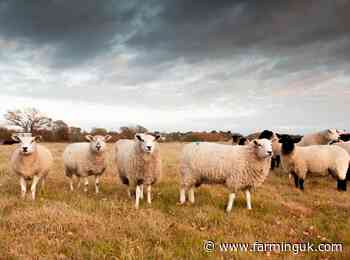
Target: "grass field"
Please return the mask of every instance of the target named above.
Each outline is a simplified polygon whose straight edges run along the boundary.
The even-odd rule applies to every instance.
[[[335,180],[328,177],[307,179],[304,193],[293,187],[286,176],[277,172],[272,172],[264,184],[252,196],[253,210],[249,211],[245,208],[245,200],[243,194],[238,194],[232,214],[228,214],[224,211],[227,200],[227,191],[219,186],[203,186],[196,191],[196,205],[178,205],[178,175],[179,155],[182,145],[178,143],[163,143],[161,147],[163,163],[163,177],[161,182],[154,187],[153,205],[149,206],[143,201],[139,210],[135,210],[126,193],[126,187],[121,185],[115,176],[112,163],[101,181],[101,194],[95,195],[92,180],[87,195],[81,190],[70,193],[67,180],[64,176],[61,156],[66,144],[44,144],[54,153],[55,161],[44,190],[39,191],[36,202],[31,201],[29,195],[26,200],[20,199],[20,188],[17,176],[12,175],[9,169],[9,158],[15,146],[0,146],[0,259],[211,259],[254,259],[295,258],[293,253],[271,252],[273,253],[221,252],[218,248],[209,254],[203,248],[203,241],[208,240],[219,242],[290,242],[294,243],[311,242],[316,244],[328,242],[343,243],[343,253],[301,253],[296,256],[311,259],[350,259],[350,191],[343,193],[337,192]]]

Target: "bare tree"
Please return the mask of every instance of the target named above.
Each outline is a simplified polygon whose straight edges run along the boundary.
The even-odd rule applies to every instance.
[[[35,108],[26,108],[24,109],[19,109],[11,111],[11,110],[7,111],[7,112],[4,117],[11,125],[22,127],[23,131],[32,133],[35,131],[45,128],[51,127],[52,121],[52,119],[44,115],[38,110]]]

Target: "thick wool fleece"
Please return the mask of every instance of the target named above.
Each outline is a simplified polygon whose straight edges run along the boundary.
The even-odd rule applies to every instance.
[[[231,146],[209,143],[193,143],[185,146],[183,152],[181,163],[181,187],[188,189],[194,186],[198,186],[203,183],[212,184],[224,184],[234,193],[240,190],[252,189],[262,184],[268,175],[271,161],[270,157],[264,159],[258,158],[255,152],[254,144],[250,144],[245,146]]]

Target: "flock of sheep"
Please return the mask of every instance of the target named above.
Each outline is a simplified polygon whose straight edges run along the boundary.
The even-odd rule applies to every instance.
[[[237,145],[222,144],[202,142],[195,142],[185,145],[181,154],[180,173],[180,204],[186,203],[187,198],[191,203],[195,203],[194,189],[202,184],[218,184],[225,185],[229,191],[228,201],[226,211],[231,212],[237,191],[244,191],[246,198],[247,208],[251,210],[251,192],[263,183],[269,173],[271,168],[276,167],[281,163],[283,170],[293,177],[297,188],[304,189],[304,181],[307,174],[328,172],[336,178],[338,190],[346,191],[346,182],[350,175],[350,141],[344,142],[340,140],[340,133],[334,129],[328,129],[323,131],[298,138],[288,135],[280,135],[268,130],[261,132],[258,137],[251,141],[246,138]],[[128,186],[128,195],[135,199],[135,207],[139,208],[140,200],[143,200],[145,185],[147,197],[147,202],[151,204],[151,186],[161,178],[161,160],[160,149],[157,141],[161,136],[138,133],[133,140],[118,140],[114,146],[114,158],[117,172],[122,183]],[[73,176],[77,179],[79,188],[81,177],[84,181],[84,191],[88,190],[88,176],[95,176],[95,193],[99,192],[100,177],[107,167],[106,150],[106,144],[112,136],[86,135],[87,143],[74,143],[67,146],[63,154],[63,158],[65,175],[69,178],[70,190],[74,190]],[[31,180],[31,187],[32,199],[35,200],[37,184],[41,181],[43,186],[53,161],[53,157],[48,149],[37,143],[42,138],[29,136],[13,135],[13,139],[20,143],[11,158],[11,168],[20,178],[21,194],[24,199],[27,191],[27,182]]]

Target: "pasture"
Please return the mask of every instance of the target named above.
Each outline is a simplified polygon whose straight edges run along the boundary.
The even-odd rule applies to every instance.
[[[343,252],[331,253],[300,253],[296,255],[308,259],[350,259],[350,191],[341,193],[336,190],[336,182],[330,177],[306,179],[304,192],[296,189],[290,182],[287,176],[279,171],[271,172],[265,183],[252,194],[252,211],[247,210],[243,193],[238,194],[231,215],[224,212],[228,194],[225,188],[218,186],[203,186],[196,190],[196,204],[178,205],[179,196],[178,177],[179,155],[182,143],[161,143],[163,175],[162,181],[153,188],[153,204],[148,206],[144,200],[140,205],[140,209],[136,210],[127,195],[125,188],[116,177],[112,161],[106,173],[101,179],[101,192],[96,196],[93,183],[91,179],[88,194],[84,193],[82,188],[70,193],[67,178],[63,175],[62,154],[66,144],[49,143],[43,144],[52,151],[55,160],[44,190],[39,189],[36,202],[31,201],[29,194],[26,200],[20,199],[20,188],[17,177],[9,171],[9,158],[16,146],[0,146],[0,259],[211,259],[254,259],[295,258],[293,252],[221,252],[218,247],[212,253],[205,252],[202,241],[209,240],[217,242],[289,242],[293,243],[308,242],[316,244],[331,242],[343,243]],[[111,155],[112,145],[108,147]]]

